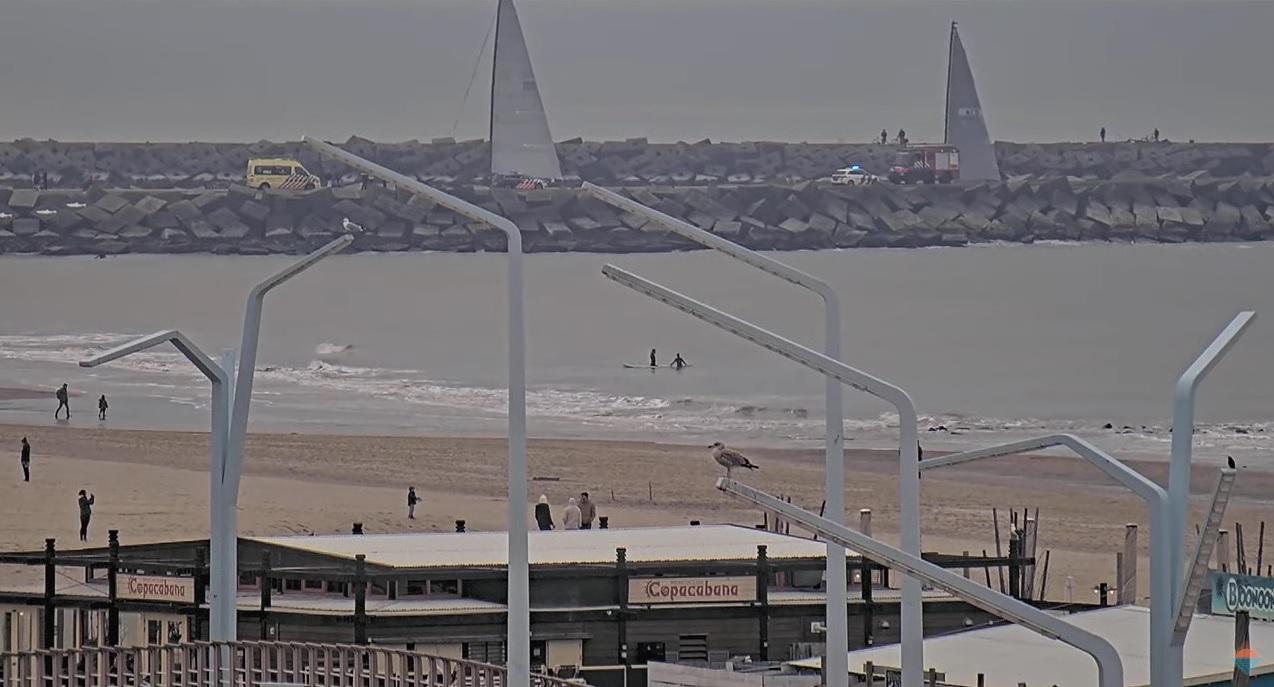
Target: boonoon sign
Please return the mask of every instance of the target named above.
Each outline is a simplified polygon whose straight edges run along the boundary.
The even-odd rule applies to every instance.
[[[1247,611],[1251,618],[1274,620],[1274,579],[1253,576],[1219,573],[1213,573],[1212,578],[1212,614],[1233,615],[1238,611]]]
[[[642,578],[629,580],[628,591],[629,604],[713,603],[718,602],[747,602],[756,600],[757,582],[755,577],[747,576],[728,577]]]

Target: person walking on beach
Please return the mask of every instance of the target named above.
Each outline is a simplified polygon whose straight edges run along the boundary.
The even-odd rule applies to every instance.
[[[70,418],[68,385],[65,382],[55,394],[58,401],[58,406],[55,412],[55,419],[59,419],[59,415],[64,407],[66,411],[66,420]]]
[[[535,507],[534,513],[537,524],[540,531],[548,531],[554,529],[554,524],[552,519],[550,506],[546,495],[541,495]]]
[[[80,521],[80,541],[87,542],[88,529],[92,514],[92,507],[95,502],[95,495],[87,494],[82,488],[78,495],[78,502]]]
[[[98,403],[99,413],[99,420],[103,421],[106,420],[106,412],[109,406],[106,398],[104,394],[100,396]]]
[[[563,515],[563,525],[565,530],[576,530],[580,529],[581,521],[581,511],[576,503],[576,499],[572,497],[569,499]]]
[[[415,519],[414,512],[417,504],[419,500],[415,491],[414,486],[408,488],[407,503],[409,514],[409,519]]]
[[[580,525],[578,529],[591,530],[593,521],[596,517],[596,509],[595,505],[590,499],[589,492],[581,492],[579,504],[580,516]]]
[[[27,438],[23,437],[21,441],[20,463],[24,474],[24,482],[30,482],[30,470],[31,448]]]

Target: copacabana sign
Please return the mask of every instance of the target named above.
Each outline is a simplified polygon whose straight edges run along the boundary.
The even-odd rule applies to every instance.
[[[121,575],[117,581],[117,596],[121,599],[186,603],[194,603],[194,582],[192,578],[157,576]]]
[[[750,602],[756,600],[757,582],[755,577],[747,576],[729,577],[659,578],[629,579],[628,592],[629,604],[717,603],[722,602]]]
[[[1243,575],[1214,573],[1212,587],[1212,614],[1233,615],[1239,611],[1247,611],[1251,618],[1274,620],[1274,579]]]

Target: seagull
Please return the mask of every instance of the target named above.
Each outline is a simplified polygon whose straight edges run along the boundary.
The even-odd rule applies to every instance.
[[[1232,456],[1227,456],[1227,464],[1230,469],[1236,469],[1236,464]]]
[[[342,227],[348,232],[355,233],[359,233],[363,231],[363,227],[353,222],[347,217],[342,220]]]
[[[717,463],[726,468],[728,479],[731,475],[731,471],[734,467],[738,467],[753,470],[759,469],[759,467],[751,462],[747,457],[736,451],[731,449],[727,449],[722,442],[715,442],[708,447],[712,449],[713,457]]]

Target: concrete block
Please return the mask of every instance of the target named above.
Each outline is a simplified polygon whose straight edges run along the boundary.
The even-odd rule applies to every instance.
[[[28,189],[14,189],[7,203],[10,208],[21,210],[29,210],[35,208],[38,204],[40,195],[39,191]]]
[[[148,195],[134,203],[134,206],[144,213],[145,216],[149,216],[161,210],[167,205],[167,201],[161,198],[152,195]]]
[[[42,230],[39,218],[18,218],[13,220],[11,227],[12,233],[20,237],[33,237]]]
[[[162,232],[176,229],[171,227],[169,228],[159,229],[148,226],[138,225],[131,225],[122,229],[118,234],[118,239],[126,241],[148,238],[153,235],[157,230]]]
[[[94,205],[105,212],[113,214],[129,204],[127,200],[121,196],[116,194],[108,194],[99,199]]]
[[[244,218],[260,223],[264,222],[266,218],[270,215],[270,208],[260,203],[253,200],[246,200],[239,209],[239,215]]]

